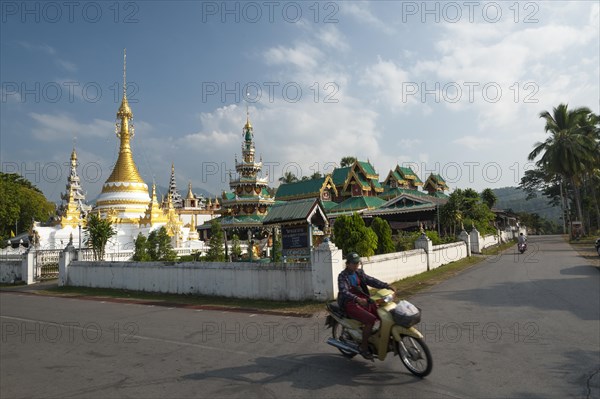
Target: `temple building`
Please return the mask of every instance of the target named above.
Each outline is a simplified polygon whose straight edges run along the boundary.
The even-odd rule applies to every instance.
[[[76,247],[86,245],[84,235],[86,219],[89,212],[111,221],[116,234],[109,241],[106,248],[106,254],[134,250],[134,241],[140,233],[147,236],[150,232],[164,226],[171,237],[173,247],[201,247],[202,243],[198,240],[197,225],[212,218],[219,207],[218,200],[213,204],[210,200],[205,204],[202,197],[194,196],[190,183],[187,196],[184,200],[176,189],[174,166],[172,164],[169,191],[162,204],[158,202],[154,183],[151,197],[148,192],[148,186],[142,178],[134,161],[131,142],[134,136],[133,113],[127,99],[126,90],[126,67],[124,54],[123,83],[123,98],[118,110],[115,132],[119,142],[119,152],[117,160],[110,175],[104,184],[94,207],[85,204],[85,198],[77,172],[77,153],[73,150],[70,161],[70,173],[67,183],[67,192],[61,196],[64,202],[59,209],[59,219],[48,227],[36,222],[33,229],[39,238],[39,246],[44,249],[62,249],[71,240]]]
[[[78,162],[76,150],[73,148],[70,158],[70,171],[67,181],[65,193],[61,194],[62,203],[57,210],[57,216],[51,225],[45,226],[38,222],[34,222],[32,229],[38,249],[47,249],[64,248],[69,241],[79,242],[82,231],[86,224],[86,218],[92,207],[86,203],[85,194],[80,184],[80,179],[77,172]]]
[[[70,171],[66,187],[66,192],[61,195],[62,203],[58,210],[60,226],[64,228],[68,226],[73,228],[78,226],[86,219],[87,215],[91,209],[91,206],[85,203],[85,194],[80,184],[80,179],[77,173],[78,162],[75,148],[73,148],[70,159]]]
[[[224,229],[239,229],[243,231],[250,229],[261,229],[264,218],[275,201],[271,196],[268,189],[268,176],[262,177],[258,176],[262,169],[262,158],[257,163],[255,156],[254,131],[247,114],[247,121],[243,128],[242,159],[240,163],[235,159],[236,176],[230,175],[230,186],[231,192],[222,192],[222,206],[220,222]]]
[[[280,185],[274,198],[278,201],[293,201],[311,198],[319,198],[326,212],[330,225],[341,215],[360,214],[368,224],[373,217],[381,217],[389,222],[393,230],[416,229],[421,225],[431,228],[437,226],[439,207],[447,201],[447,195],[443,192],[449,189],[442,177],[438,175],[432,175],[424,185],[415,172],[409,167],[396,166],[394,170],[390,170],[384,182],[379,182],[379,175],[369,161],[365,162],[357,160],[351,166],[335,169],[324,177]],[[422,186],[426,191],[418,190]]]

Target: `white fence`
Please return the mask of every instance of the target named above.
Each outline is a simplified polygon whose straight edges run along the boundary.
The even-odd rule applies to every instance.
[[[401,279],[427,271],[427,255],[423,249],[417,249],[415,250],[380,255],[376,255],[369,258],[363,258],[363,268],[367,274],[375,277],[381,280],[389,282],[397,281]]]
[[[121,289],[180,294],[215,295],[242,298],[279,300],[320,300],[333,299],[337,293],[337,276],[345,266],[340,250],[330,243],[322,243],[311,255],[311,264],[272,263],[268,264],[253,263],[197,262],[85,262],[79,261],[69,262],[70,253],[66,253],[61,260],[61,270],[60,285]],[[467,244],[462,242],[436,246],[431,246],[429,252],[422,249],[363,258],[363,268],[369,275],[390,283],[414,275],[467,256]]]
[[[434,269],[440,266],[459,260],[468,256],[467,251],[467,244],[464,242],[457,242],[453,243],[445,244],[433,246],[433,250],[430,259],[429,268]]]
[[[75,261],[69,265],[67,285],[121,289],[180,294],[214,295],[232,297],[280,300],[296,300],[313,299],[311,268],[309,264],[272,264],[193,262],[176,263],[160,262],[83,262]]]

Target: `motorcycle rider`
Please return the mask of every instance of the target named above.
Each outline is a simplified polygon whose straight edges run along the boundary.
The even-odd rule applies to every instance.
[[[357,320],[363,323],[363,331],[362,342],[359,349],[362,356],[367,359],[374,359],[368,348],[368,339],[371,334],[374,323],[378,320],[377,307],[375,303],[371,300],[369,295],[368,286],[376,288],[385,288],[396,291],[393,287],[386,283],[367,275],[362,269],[358,269],[361,260],[359,255],[355,252],[350,252],[346,258],[346,267],[338,276],[338,302],[340,309],[344,310],[349,317]]]
[[[521,245],[526,244],[527,240],[526,236],[521,232],[518,238],[518,245],[521,246]]]

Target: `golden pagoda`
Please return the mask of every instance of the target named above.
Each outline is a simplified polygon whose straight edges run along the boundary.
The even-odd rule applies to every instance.
[[[117,120],[115,132],[120,141],[120,146],[118,158],[111,174],[103,186],[101,193],[96,203],[95,211],[104,217],[109,217],[118,223],[138,223],[140,218],[144,216],[151,200],[148,194],[148,187],[141,177],[133,159],[130,141],[134,137],[133,114],[127,100],[126,91],[126,55],[124,51],[123,86],[123,96],[121,105],[117,113]]]

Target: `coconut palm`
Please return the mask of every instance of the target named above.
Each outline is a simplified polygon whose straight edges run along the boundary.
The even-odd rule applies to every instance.
[[[567,104],[561,104],[554,109],[551,115],[548,111],[540,112],[540,117],[546,120],[545,131],[551,135],[543,142],[539,142],[534,145],[534,149],[528,156],[528,160],[534,160],[541,155],[536,164],[550,175],[558,175],[570,184],[573,191],[578,219],[583,221],[583,218],[579,188],[586,165],[594,159],[595,144],[587,132],[586,127],[591,111],[585,107],[569,110]]]
[[[298,178],[291,172],[286,172],[283,176],[279,178],[279,181],[282,183],[286,184],[293,183],[298,181]]]

